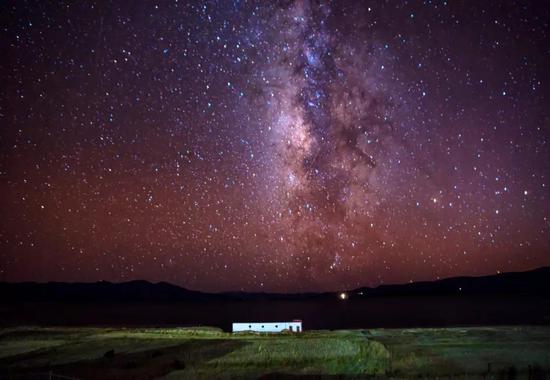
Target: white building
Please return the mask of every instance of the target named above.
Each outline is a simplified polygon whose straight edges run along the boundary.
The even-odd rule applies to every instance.
[[[290,332],[302,332],[302,320],[294,320],[291,322],[254,322],[232,323],[232,332],[243,332],[247,331],[260,332],[267,332],[274,333],[281,332],[286,330]]]

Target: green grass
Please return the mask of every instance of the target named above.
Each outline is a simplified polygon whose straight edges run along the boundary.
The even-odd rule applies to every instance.
[[[511,374],[510,367],[520,376],[528,377],[528,368],[541,372],[550,371],[550,327],[503,327],[428,329],[396,329],[313,331],[297,334],[268,335],[264,334],[232,334],[213,328],[134,329],[96,328],[46,328],[23,327],[0,330],[0,376],[52,371],[59,374],[88,379],[141,379],[154,378],[177,379],[253,379],[272,374],[294,376],[322,375],[354,378],[390,376],[399,378],[455,376],[480,377],[497,377]],[[114,357],[104,357],[109,350],[114,350]]]
[[[299,374],[303,375],[310,374],[339,375],[383,374],[389,360],[389,353],[383,345],[377,342],[366,340],[362,334],[355,332],[344,334],[326,332],[284,336],[265,336],[243,337],[238,341],[243,344],[240,348],[222,356],[209,361],[207,366],[194,369],[193,374],[200,378],[253,378],[271,373]],[[185,371],[178,371],[169,375],[168,379],[176,379],[185,374]]]
[[[550,327],[519,327],[492,327],[432,329],[379,329],[369,331],[368,338],[375,340],[385,345],[390,352],[391,361],[388,373],[399,375],[403,374],[421,376],[444,376],[464,374],[481,375],[488,372],[490,367],[492,373],[501,375],[511,370],[528,375],[529,366],[533,369],[545,371],[550,371]]]

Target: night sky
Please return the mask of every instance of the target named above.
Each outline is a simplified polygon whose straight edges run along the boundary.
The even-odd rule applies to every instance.
[[[97,2],[3,1],[0,6],[1,44],[0,77],[0,281],[125,281],[135,279],[169,282],[199,290],[320,291],[466,275],[492,274],[550,265],[550,9],[545,2],[496,1],[223,1],[183,2],[101,1]]]

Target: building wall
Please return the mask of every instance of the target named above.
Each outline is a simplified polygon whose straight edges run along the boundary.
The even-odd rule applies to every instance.
[[[246,322],[244,323],[233,323],[232,331],[235,332],[247,331],[266,332],[281,332],[284,330],[291,330],[291,326],[293,332],[302,332],[302,322]]]

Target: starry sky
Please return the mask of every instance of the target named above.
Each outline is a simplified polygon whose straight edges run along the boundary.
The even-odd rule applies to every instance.
[[[524,270],[550,264],[550,52],[549,33],[550,11],[545,2],[494,1],[196,1],[157,2],[95,1],[4,1],[0,6],[2,56],[0,62],[0,281],[124,281],[138,279],[169,282],[204,291],[244,290],[289,292],[334,290],[382,284]]]

